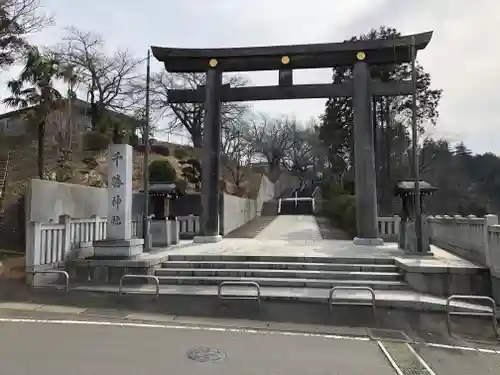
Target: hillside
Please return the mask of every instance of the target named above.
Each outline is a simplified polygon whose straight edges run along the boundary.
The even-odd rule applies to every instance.
[[[6,185],[6,192],[3,202],[3,207],[0,213],[0,234],[1,248],[13,250],[24,250],[24,209],[23,198],[29,179],[38,178],[37,167],[37,141],[31,137],[11,137],[3,139],[2,150],[10,150],[11,156]],[[80,142],[76,141],[73,146],[71,166],[73,177],[67,182],[84,185],[97,186],[105,186],[107,179],[107,166],[106,161],[107,151],[83,151]],[[225,181],[224,185],[225,191],[231,194],[242,196],[254,196],[258,190],[261,174],[247,170],[241,175],[243,176],[240,189],[236,188],[232,177],[228,173],[229,169],[222,165]],[[181,177],[181,166],[178,159],[174,156],[176,148],[182,148],[184,152],[184,158],[199,157],[199,151],[188,147],[171,144],[162,144],[161,147],[153,147],[150,154],[150,162],[159,159],[167,159]],[[144,154],[134,149],[133,174],[133,188],[136,192],[142,188]],[[48,174],[56,169],[59,157],[56,145],[53,141],[45,140],[45,167]],[[162,154],[154,152],[159,150]],[[162,156],[166,154],[171,156]]]

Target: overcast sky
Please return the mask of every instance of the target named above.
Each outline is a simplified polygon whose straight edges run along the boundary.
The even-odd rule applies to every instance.
[[[55,44],[61,39],[65,27],[72,26],[101,34],[110,49],[125,48],[138,55],[145,55],[150,45],[197,48],[283,44],[317,43],[341,41],[382,25],[395,27],[404,34],[435,30],[434,36],[428,48],[419,54],[418,59],[432,75],[433,86],[444,90],[440,106],[440,118],[433,133],[453,141],[462,140],[477,153],[491,151],[500,155],[500,137],[492,134],[500,125],[500,55],[497,32],[500,21],[500,0],[258,0],[41,0],[47,12],[55,16],[57,24],[32,37],[32,41],[41,44]],[[255,110],[276,114],[288,114],[304,120],[321,115],[325,100],[297,100],[254,103]],[[329,69],[295,73],[295,83],[328,82],[331,76]],[[252,84],[277,84],[277,72],[248,74]],[[161,65],[155,62],[152,69],[161,70]],[[0,93],[3,97],[6,93],[2,86]],[[0,83],[6,78],[3,73]]]

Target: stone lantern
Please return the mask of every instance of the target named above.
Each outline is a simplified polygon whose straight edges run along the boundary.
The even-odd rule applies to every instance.
[[[415,181],[401,181],[396,184],[395,191],[395,195],[401,198],[402,204],[401,221],[400,223],[398,243],[400,248],[411,253],[420,253],[417,249],[417,240],[415,224]],[[422,216],[422,243],[423,253],[429,253],[430,249],[430,230],[428,221],[424,212],[423,197],[428,196],[438,189],[424,181],[419,181],[420,195],[420,204]]]
[[[166,182],[150,181],[149,196],[151,207],[151,212],[153,215],[151,223],[151,235],[152,245],[155,247],[165,247],[179,242],[179,225],[176,218],[170,214],[169,206],[169,202],[176,199],[182,194],[175,183]]]

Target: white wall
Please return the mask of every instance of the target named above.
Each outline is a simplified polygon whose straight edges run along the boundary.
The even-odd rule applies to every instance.
[[[73,218],[87,218],[93,215],[102,216],[107,216],[107,189],[91,187],[74,184],[68,184],[45,180],[32,179],[28,186],[25,203],[26,221],[28,222],[32,221],[46,223],[51,220],[58,221],[60,215],[68,215]]]
[[[223,234],[225,235],[238,228],[244,225],[251,220],[260,215],[261,208],[264,202],[271,200],[275,197],[275,185],[264,175],[262,175],[261,182],[258,195],[256,199],[243,198],[223,193]]]
[[[267,201],[271,200],[275,198],[275,185],[270,181],[266,175],[262,175],[261,183],[258,195],[256,199],[257,208],[257,215],[260,215],[263,203]]]
[[[250,199],[238,197],[224,193],[223,196],[223,234],[225,235],[242,226],[257,216],[257,201]]]

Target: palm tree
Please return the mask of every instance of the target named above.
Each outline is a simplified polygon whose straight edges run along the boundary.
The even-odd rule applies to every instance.
[[[32,47],[27,53],[25,66],[18,78],[9,82],[8,86],[12,93],[12,97],[4,99],[5,104],[12,107],[23,108],[31,108],[27,113],[27,120],[36,123],[38,136],[38,172],[40,179],[44,179],[44,141],[47,118],[53,110],[63,105],[62,96],[54,86],[54,81],[61,77],[62,74],[58,60],[54,57],[45,55],[40,52],[38,48]]]

